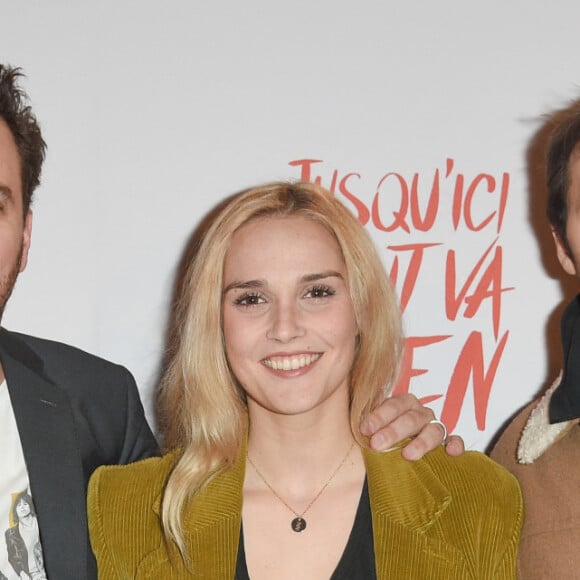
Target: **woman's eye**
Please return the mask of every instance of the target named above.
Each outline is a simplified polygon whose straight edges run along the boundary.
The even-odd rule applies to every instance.
[[[264,297],[259,294],[244,294],[234,300],[234,304],[241,306],[253,306],[261,304],[265,302]]]
[[[334,290],[327,286],[315,286],[307,291],[305,294],[305,298],[315,298],[313,299],[321,298],[325,298],[331,296],[335,294]]]

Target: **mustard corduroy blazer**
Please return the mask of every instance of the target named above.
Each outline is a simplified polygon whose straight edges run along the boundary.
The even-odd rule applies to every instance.
[[[382,454],[364,450],[372,515],[377,579],[501,580],[515,578],[515,563],[523,512],[521,493],[515,478],[480,452],[468,452],[458,458],[449,458],[441,447],[417,462],[404,461],[399,451]],[[176,460],[173,454],[138,462],[129,466],[100,467],[94,474],[89,484],[88,501],[90,538],[97,559],[100,580],[195,578],[199,580],[230,580],[234,578],[241,521],[242,493],[246,455],[242,453],[233,467],[214,478],[203,491],[192,498],[185,506],[183,524],[190,565],[186,568],[175,547],[166,545],[160,522],[160,508],[164,484]]]

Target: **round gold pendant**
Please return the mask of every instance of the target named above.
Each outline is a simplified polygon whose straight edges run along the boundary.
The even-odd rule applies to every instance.
[[[291,527],[293,531],[298,533],[303,531],[306,527],[306,521],[301,517],[297,517],[293,519],[291,523]]]

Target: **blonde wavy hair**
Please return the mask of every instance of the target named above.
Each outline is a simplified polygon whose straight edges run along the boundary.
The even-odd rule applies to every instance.
[[[235,462],[247,427],[245,397],[230,369],[225,351],[222,324],[223,267],[232,236],[243,225],[256,218],[301,216],[319,223],[333,235],[341,250],[347,273],[347,281],[359,332],[357,348],[351,372],[350,425],[355,438],[360,445],[368,444],[358,430],[360,422],[392,388],[398,374],[402,350],[401,320],[396,296],[373,244],[363,227],[346,207],[318,184],[298,183],[271,183],[244,191],[230,199],[207,230],[195,257],[186,271],[176,313],[176,343],[161,385],[159,400],[160,416],[166,449],[177,450],[179,458],[167,482],[162,503],[162,519],[166,540],[175,542],[185,558],[181,521],[182,509],[188,498],[206,485],[212,478]]]

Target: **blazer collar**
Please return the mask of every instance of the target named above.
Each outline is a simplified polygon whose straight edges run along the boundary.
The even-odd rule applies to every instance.
[[[553,423],[550,419],[550,406],[553,395],[558,391],[562,377],[562,371],[545,393],[534,405],[529,415],[521,434],[517,449],[517,459],[520,464],[530,464],[537,460],[540,456],[556,442],[566,435],[580,420],[576,419]]]
[[[6,380],[13,408],[24,449],[25,455],[43,444],[47,434],[52,434],[53,429],[60,431],[59,424],[54,422],[57,416],[59,420],[68,419],[72,421],[69,399],[65,392],[44,373],[44,361],[16,334],[0,329],[0,359]],[[46,420],[50,422],[42,427],[52,427],[48,432],[35,424]],[[51,450],[53,455],[56,441],[50,441]],[[66,422],[66,429],[69,436],[68,429],[73,427],[72,423]]]
[[[183,562],[174,545],[169,547],[164,543],[141,562],[136,579],[166,577],[168,560],[174,562],[172,572],[177,579],[189,572],[194,578],[217,580],[231,580],[235,575],[241,523],[243,485],[245,474],[246,438],[244,438],[238,457],[231,468],[218,475],[199,493],[189,499],[184,508],[183,525],[185,546],[191,562],[195,562],[195,568],[185,571]],[[162,493],[156,497],[153,506],[154,512],[161,518]],[[175,455],[171,463],[178,460],[178,454]]]
[[[365,449],[363,452],[369,485],[369,492],[374,512],[378,515],[387,517],[394,522],[413,531],[424,532],[433,525],[449,504],[451,499],[449,492],[425,461],[419,462],[411,462],[400,459],[400,450],[384,453],[378,453]]]
[[[13,361],[19,363],[25,367],[38,374],[42,374],[44,365],[42,360],[24,341],[19,338],[19,335],[11,332],[2,327],[0,330],[0,359],[4,367],[5,359],[8,366]]]
[[[400,569],[400,562],[411,562],[415,560],[417,553],[428,553],[435,569],[441,566],[446,570],[454,566],[457,561],[457,556],[449,545],[436,539],[436,535],[426,533],[438,520],[447,508],[451,500],[450,493],[430,467],[428,461],[411,462],[401,459],[399,450],[383,453],[377,453],[363,449],[373,517],[373,531],[377,579],[389,578]],[[396,553],[392,552],[396,545]],[[443,452],[438,450],[431,453]]]

